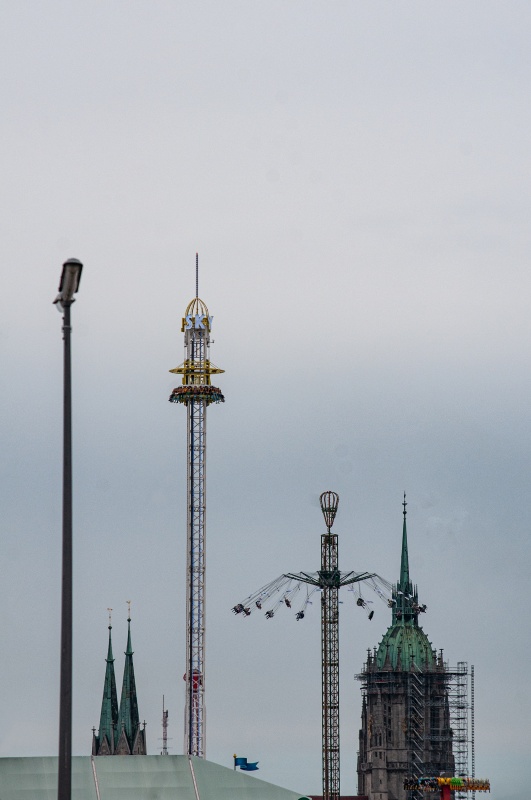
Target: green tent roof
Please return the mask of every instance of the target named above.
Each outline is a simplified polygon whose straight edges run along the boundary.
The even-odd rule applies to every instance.
[[[98,757],[78,756],[72,758],[72,800],[298,800],[305,794],[289,791],[246,774],[195,757],[173,756],[102,756]],[[25,758],[0,758],[0,800],[57,800],[57,757],[29,757]]]

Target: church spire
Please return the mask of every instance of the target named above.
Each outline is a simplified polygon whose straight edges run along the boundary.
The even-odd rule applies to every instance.
[[[114,744],[116,728],[118,720],[118,707],[112,647],[112,636],[111,613],[112,609],[108,609],[109,613],[109,623],[108,628],[109,632],[108,651],[106,661],[106,670],[100,717],[98,736],[93,735],[93,754],[112,754],[114,750]]]
[[[410,585],[407,534],[406,518],[407,514],[406,508],[407,506],[405,490],[404,492],[403,509],[403,528],[402,541],[401,562],[399,587],[402,592],[407,592]]]
[[[128,617],[128,628],[127,647],[125,653],[125,661],[120,706],[118,724],[118,734],[123,728],[131,744],[139,725],[139,720],[138,707],[133,660],[133,654],[131,642],[130,617]]]
[[[407,510],[406,494],[404,491],[403,508],[403,524],[400,571],[400,578],[393,592],[393,610],[392,614],[393,624],[400,623],[417,624],[417,619],[419,607],[417,593],[410,580],[408,551],[407,528],[406,520],[407,514]]]
[[[145,732],[140,727],[133,659],[133,652],[131,643],[130,614],[130,602],[129,602],[127,647],[125,653],[125,662],[118,722],[116,750],[116,754],[145,754]]]

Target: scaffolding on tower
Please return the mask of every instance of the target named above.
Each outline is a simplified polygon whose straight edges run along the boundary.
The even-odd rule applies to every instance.
[[[415,666],[406,676],[407,693],[406,722],[408,749],[408,773],[411,779],[419,780],[423,776],[432,772],[437,768],[436,764],[423,762],[426,743],[431,742],[439,744],[445,742],[451,746],[455,763],[455,777],[462,778],[470,774],[471,778],[475,778],[474,735],[473,682],[471,682],[471,699],[469,701],[468,662],[458,662],[456,667],[450,667],[443,659],[443,653],[441,649],[438,662],[444,667],[443,674],[425,671]],[[449,719],[449,727],[443,736],[434,732],[431,724],[427,727],[431,713],[444,713],[445,703],[448,707]],[[465,800],[467,790],[456,783],[455,794],[456,800]],[[409,789],[411,800],[419,800],[422,796],[422,788],[417,787]],[[433,692],[436,682],[444,680],[445,692]],[[469,743],[473,755],[471,765],[469,761]],[[471,722],[471,738],[469,738],[469,718]],[[470,670],[472,677],[474,668]]]
[[[182,385],[172,391],[169,400],[187,407],[187,551],[186,670],[184,676],[186,687],[184,750],[186,754],[204,758],[206,741],[205,718],[205,535],[206,509],[206,422],[208,405],[225,401],[219,388],[212,385],[210,376],[225,372],[212,364],[210,360],[210,337],[213,319],[206,305],[198,296],[198,257],[196,253],[196,296],[187,306],[182,322],[181,330],[184,334],[185,359],[181,365],[169,371],[182,376]]]
[[[450,722],[453,735],[453,750],[455,761],[455,775],[459,777],[467,776],[469,769],[469,755],[468,746],[469,742],[468,729],[468,723],[470,711],[470,706],[468,692],[468,663],[462,661],[457,663],[457,668],[447,670],[448,680],[448,694],[450,713]],[[457,790],[455,795],[458,800],[464,800],[465,795]],[[475,769],[472,769],[472,777],[474,777]]]

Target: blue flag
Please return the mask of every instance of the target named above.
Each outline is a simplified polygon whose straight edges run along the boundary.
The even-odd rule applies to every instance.
[[[246,757],[238,757],[234,756],[234,766],[239,768],[244,771],[254,771],[259,769],[258,764],[260,762],[248,762]]]

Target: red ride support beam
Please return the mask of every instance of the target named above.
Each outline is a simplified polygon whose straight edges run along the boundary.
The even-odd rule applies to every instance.
[[[441,788],[440,800],[451,800],[451,787],[448,785],[444,785]]]

